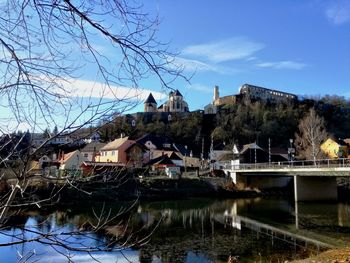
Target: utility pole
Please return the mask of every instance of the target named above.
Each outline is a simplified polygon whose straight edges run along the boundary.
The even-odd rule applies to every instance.
[[[202,143],[201,156],[202,162],[204,159],[204,136],[202,139]]]
[[[254,149],[254,153],[255,157],[254,155],[255,159],[255,165],[257,162],[257,145],[255,141]]]
[[[268,147],[269,149],[268,148],[269,152],[269,165],[271,165],[271,140],[269,137],[268,142]]]

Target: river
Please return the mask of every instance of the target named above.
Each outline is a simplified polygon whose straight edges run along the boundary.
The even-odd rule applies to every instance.
[[[100,262],[205,262],[227,262],[229,255],[239,258],[239,262],[280,262],[308,257],[331,247],[350,246],[350,205],[346,203],[296,203],[283,199],[271,199],[256,198],[252,199],[227,199],[223,200],[197,199],[170,201],[104,204],[98,203],[87,204],[82,203],[54,209],[24,210],[9,218],[6,226],[0,230],[0,262],[69,262],[93,262],[93,258]],[[79,251],[82,247],[90,247],[90,253]],[[13,245],[3,245],[11,242],[17,243]],[[102,251],[94,251],[93,248],[97,248]],[[21,242],[28,239],[32,242]]]

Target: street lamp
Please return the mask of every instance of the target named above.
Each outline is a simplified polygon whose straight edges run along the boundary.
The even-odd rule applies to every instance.
[[[289,159],[291,163],[293,160],[292,156],[293,157],[294,150],[293,145],[293,139],[289,139],[290,144],[290,148],[288,149]]]

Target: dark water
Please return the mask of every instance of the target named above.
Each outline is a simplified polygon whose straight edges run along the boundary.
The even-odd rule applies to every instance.
[[[60,208],[56,210],[24,211],[10,217],[5,228],[1,229],[0,238],[0,262],[70,262],[91,262],[95,261],[104,262],[227,262],[230,254],[238,258],[240,262],[284,262],[288,260],[298,259],[319,253],[329,247],[346,246],[350,247],[350,205],[346,203],[300,203],[296,205],[286,200],[266,199],[255,199],[223,200],[199,199],[172,201],[113,204],[79,204]],[[2,246],[7,243],[17,244]],[[85,252],[88,246],[89,253]],[[21,242],[26,240],[31,242]]]

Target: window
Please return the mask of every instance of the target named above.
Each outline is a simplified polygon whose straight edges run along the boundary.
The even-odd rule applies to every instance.
[[[116,151],[113,150],[112,152],[112,156],[115,156],[116,155]]]
[[[87,158],[88,157],[88,153],[85,153],[84,156],[85,157]]]

